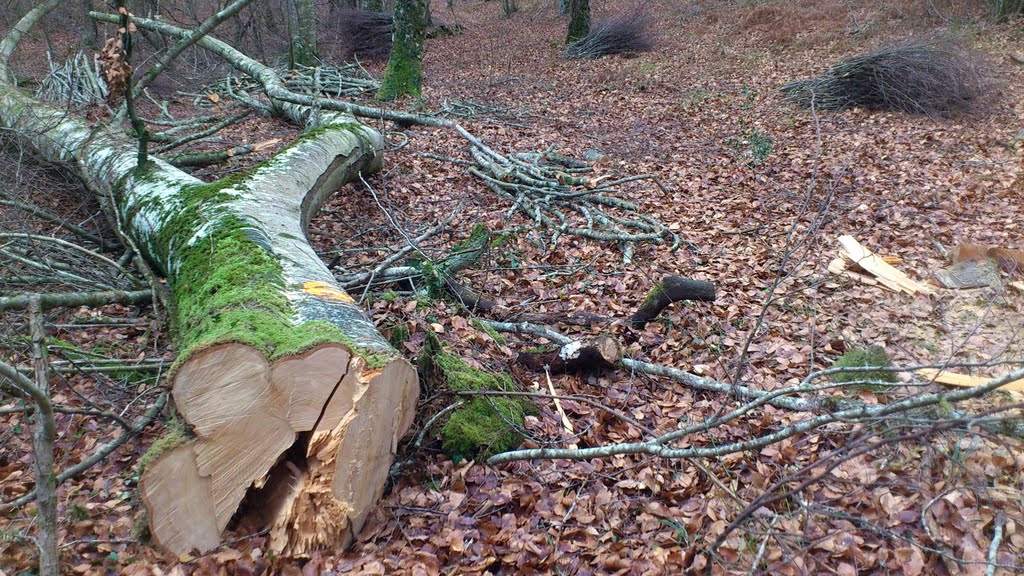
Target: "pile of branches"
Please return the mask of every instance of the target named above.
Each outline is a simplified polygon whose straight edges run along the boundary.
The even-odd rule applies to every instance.
[[[607,20],[596,27],[585,37],[567,46],[565,53],[565,57],[573,59],[594,59],[607,55],[636,53],[651,50],[654,44],[650,29],[652,24],[644,11],[635,11],[630,13]]]
[[[310,67],[298,66],[294,69],[276,68],[275,72],[284,82],[286,86],[291,92],[313,96],[353,97],[378,90],[381,84],[364,69],[356,64],[346,64],[338,66],[328,66]],[[261,83],[249,76],[235,77],[230,75],[200,90],[194,105],[199,106],[207,106],[223,98],[233,98],[245,102],[253,101],[254,95],[262,94],[264,90]],[[217,94],[219,98],[211,99],[211,94]]]
[[[390,53],[392,41],[392,17],[389,13],[358,10],[348,10],[341,13],[339,24],[345,48],[344,55],[344,60],[357,60],[378,61],[387,59]]]
[[[1006,21],[1013,15],[1024,16],[1024,0],[989,0],[992,9],[993,15],[998,21]]]
[[[637,205],[620,197],[620,189],[625,183],[651,179],[661,188],[660,183],[654,175],[640,175],[611,180],[607,177],[594,177],[592,167],[581,161],[558,154],[551,150],[545,152],[517,153],[506,156],[496,152],[469,135],[472,162],[455,159],[458,164],[468,165],[467,171],[482,180],[487,187],[512,204],[508,216],[517,211],[552,233],[550,243],[553,247],[562,235],[576,236],[601,241],[618,243],[627,262],[631,261],[636,243],[669,243],[673,252],[681,244],[680,238],[660,222],[642,213]],[[427,154],[437,159],[454,160]]]
[[[906,43],[882,48],[866,54],[849,58],[828,69],[824,75],[816,78],[791,82],[781,88],[787,102],[822,109],[839,110],[853,107],[938,116],[947,116],[973,110],[981,103],[988,84],[986,72],[976,57],[954,42],[929,39],[919,39]]]
[[[53,61],[49,52],[47,54],[50,70],[41,82],[36,94],[39,99],[52,102],[67,102],[73,105],[87,105],[100,104],[106,101],[109,91],[96,57],[87,55],[80,51],[75,55],[66,59],[61,65]]]
[[[553,120],[547,117],[533,113],[528,105],[500,106],[467,99],[463,100],[451,100],[445,99],[437,113],[440,117],[468,119],[475,122],[527,129],[532,129],[531,120]]]

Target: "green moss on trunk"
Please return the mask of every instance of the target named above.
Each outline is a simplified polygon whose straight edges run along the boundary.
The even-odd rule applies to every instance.
[[[570,0],[570,20],[568,28],[566,44],[570,44],[586,37],[590,32],[590,11],[589,0]]]
[[[317,47],[316,28],[316,3],[312,0],[289,0],[289,25],[291,33],[290,54],[290,67],[294,69],[297,65],[312,67],[320,64],[320,60]]]
[[[338,342],[364,356],[371,366],[382,366],[390,359],[367,354],[337,327],[325,320],[295,324],[295,311],[283,292],[290,287],[284,285],[281,266],[271,248],[271,241],[260,226],[233,208],[232,204],[247,186],[251,172],[209,183],[186,187],[176,197],[178,203],[171,216],[159,225],[157,234],[151,243],[164,272],[169,278],[176,312],[172,328],[177,357],[173,370],[185,362],[196,352],[213,345],[231,342],[246,344],[260,350],[270,361],[302,352],[320,344]],[[313,130],[298,140],[317,137],[325,130],[347,130],[348,125]],[[272,166],[279,155],[253,170]],[[137,202],[132,208],[139,211],[146,206]]]
[[[473,252],[486,249],[490,246],[491,232],[487,225],[483,223],[477,223],[472,227],[469,237],[455,245],[452,250],[454,253],[467,252]]]
[[[393,41],[387,69],[377,96],[381,101],[391,101],[403,95],[419,96],[422,77],[422,56],[425,33],[425,18],[426,8],[423,0],[397,0],[395,4],[393,26]]]

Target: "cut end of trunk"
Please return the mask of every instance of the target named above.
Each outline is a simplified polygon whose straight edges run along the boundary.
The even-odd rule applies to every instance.
[[[271,366],[257,349],[241,344],[224,344],[195,353],[176,373],[172,391],[177,407],[198,438],[160,457],[145,473],[139,488],[149,512],[153,541],[176,555],[202,553],[216,547],[243,500],[248,501],[246,521],[271,529],[272,547],[280,553],[302,555],[317,549],[344,549],[358,532],[369,510],[381,493],[398,441],[412,424],[419,386],[413,366],[399,357],[381,369],[368,370],[365,360],[338,344],[323,345],[298,356],[283,358]]]
[[[333,426],[325,419],[312,435],[305,451],[305,468],[291,491],[281,491],[279,500],[270,504],[276,509],[270,530],[270,549],[285,556],[305,557],[318,550],[340,550],[348,546],[362,528],[373,505],[380,498],[400,439],[410,428],[414,414],[413,406],[418,395],[418,383],[414,369],[405,362],[396,362],[375,373],[364,373],[357,366],[350,372],[355,378],[346,377],[345,396],[352,398],[351,407],[340,421]],[[353,365],[363,361],[355,357]]]

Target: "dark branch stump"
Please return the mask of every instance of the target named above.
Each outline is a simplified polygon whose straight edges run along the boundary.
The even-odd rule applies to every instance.
[[[630,323],[636,328],[641,328],[648,322],[655,318],[668,306],[674,302],[685,300],[714,301],[716,297],[716,289],[713,283],[709,282],[682,278],[674,275],[669,275],[652,289],[639,308],[630,318]]]
[[[517,357],[517,362],[535,371],[543,371],[546,365],[551,373],[593,372],[614,367],[622,356],[622,349],[619,343],[611,337],[602,336],[586,341],[569,343],[557,350],[545,353],[532,353],[528,352],[520,353]]]

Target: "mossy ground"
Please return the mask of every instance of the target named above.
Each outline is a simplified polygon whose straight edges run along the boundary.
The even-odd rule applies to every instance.
[[[405,323],[397,323],[391,326],[390,331],[389,342],[397,349],[401,349],[404,344],[409,340],[410,335],[410,331],[408,327]]]
[[[880,347],[873,346],[852,349],[834,362],[830,368],[849,368],[890,367],[891,363],[887,353]],[[896,371],[851,371],[832,374],[831,378],[833,382],[840,383],[863,381],[872,381],[881,383],[877,385],[865,384],[862,388],[877,390],[888,388],[884,383],[894,383],[899,381]]]
[[[464,404],[453,412],[441,429],[443,450],[456,461],[464,459],[484,459],[491,455],[514,449],[520,445],[523,438],[520,431],[525,415],[537,413],[536,407],[529,401],[521,398],[494,396],[463,397]],[[517,391],[518,387],[507,374],[489,372],[470,366],[454,355],[446,351],[438,338],[428,334],[428,342],[421,353],[419,365],[420,373],[435,390],[441,387],[451,392],[483,390]]]

